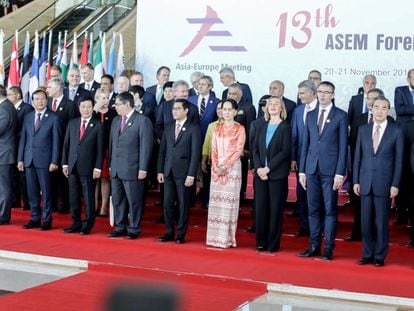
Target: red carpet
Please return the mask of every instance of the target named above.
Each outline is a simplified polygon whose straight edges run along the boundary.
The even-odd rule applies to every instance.
[[[107,219],[98,218],[92,235],[64,234],[60,231],[70,224],[70,215],[54,215],[53,230],[46,232],[35,230],[24,230],[20,228],[29,218],[29,211],[13,210],[11,225],[0,227],[0,249],[53,256],[88,260],[90,264],[88,272],[1,298],[0,310],[72,310],[78,308],[85,310],[99,310],[109,289],[121,280],[151,281],[156,283],[166,281],[179,285],[183,310],[232,310],[242,303],[266,292],[266,282],[288,283],[297,285],[408,297],[414,298],[413,250],[404,246],[408,238],[406,228],[390,225],[391,246],[389,255],[383,268],[355,265],[361,254],[361,244],[338,241],[333,262],[323,262],[317,259],[302,259],[295,255],[307,247],[307,238],[295,238],[292,234],[298,230],[297,219],[285,217],[281,251],[273,255],[255,252],[255,235],[243,231],[251,222],[250,206],[243,207],[240,216],[237,236],[238,248],[219,250],[205,246],[206,219],[207,212],[198,207],[191,210],[190,226],[186,244],[158,243],[155,238],[164,232],[164,225],[152,222],[160,213],[160,208],[152,206],[153,198],[149,198],[149,203],[142,224],[142,234],[138,240],[108,239],[105,234],[111,231]],[[337,239],[345,238],[351,230],[352,210],[340,207],[340,220]],[[341,202],[347,199],[342,197]]]

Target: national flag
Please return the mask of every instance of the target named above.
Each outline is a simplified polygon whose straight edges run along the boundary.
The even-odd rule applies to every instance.
[[[0,29],[0,84],[4,85],[5,74],[4,69],[4,65],[3,48],[4,38],[4,34],[2,29]]]
[[[35,33],[35,39],[33,55],[32,61],[31,76],[30,75],[29,89],[30,99],[32,94],[39,86],[39,36],[37,30]]]
[[[90,32],[89,39],[89,44],[88,59],[88,63],[93,64],[94,47],[93,34],[93,32]]]
[[[81,55],[80,62],[81,65],[84,64],[88,63],[88,36],[87,32],[85,32]]]
[[[10,64],[8,77],[8,81],[7,85],[9,89],[12,86],[19,86],[20,84],[20,76],[19,65],[18,44],[18,31],[15,32],[15,37],[14,37],[12,50]]]
[[[77,42],[77,35],[75,31],[74,34],[72,47],[72,51],[71,56],[69,69],[74,68],[78,68],[78,59]]]
[[[94,80],[99,81],[100,81],[103,74],[102,65],[102,42],[100,37],[99,39],[96,52],[94,68]]]
[[[23,96],[23,101],[27,103],[29,102],[29,95],[30,73],[30,62],[29,58],[30,44],[30,37],[29,32],[26,32],[26,37],[23,55],[22,67],[21,80],[21,88]]]
[[[49,32],[48,48],[47,53],[47,66],[46,79],[46,83],[51,77],[51,68],[53,65],[53,46],[52,44],[53,32],[51,29]]]
[[[115,74],[115,63],[116,59],[115,50],[115,33],[114,33],[112,38],[110,48],[108,62],[107,69],[106,73],[111,75],[114,76]]]
[[[43,36],[41,52],[40,56],[39,67],[39,86],[46,86],[46,68],[47,64],[46,53],[46,39],[47,37],[46,32],[43,32]]]
[[[102,37],[102,51],[101,49],[102,57],[102,68],[103,74],[106,74],[107,70],[107,63],[106,46],[106,34],[104,31],[103,35],[101,32],[100,36]]]
[[[67,80],[68,61],[67,56],[67,31],[65,31],[64,36],[63,48],[62,53],[62,57],[61,61],[60,66],[62,70],[62,80],[65,81]]]
[[[62,34],[59,30],[58,37],[58,41],[57,52],[56,63],[54,63],[58,66],[62,65],[61,64],[62,54],[62,45],[61,34]]]
[[[117,59],[116,67],[115,80],[115,90],[117,93],[117,87],[118,83],[117,82],[120,76],[125,76],[125,62],[124,51],[122,34],[119,34],[119,45]]]

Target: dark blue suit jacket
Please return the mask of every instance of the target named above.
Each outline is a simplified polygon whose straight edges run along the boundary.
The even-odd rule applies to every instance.
[[[249,85],[244,83],[236,82],[241,85],[243,95],[241,99],[241,102],[245,102],[249,104],[253,104],[252,95]],[[228,88],[224,90],[222,94],[222,99],[226,99],[228,98],[227,93],[228,95]]]
[[[405,127],[406,123],[414,118],[414,105],[411,93],[408,86],[401,86],[395,88],[394,106],[396,113],[396,120],[399,125]]]
[[[208,125],[216,120],[217,120],[216,108],[219,101],[219,100],[210,93],[208,101],[206,104],[206,108],[203,117],[200,117],[200,125],[202,137],[203,141],[207,131]],[[192,96],[187,100],[191,103],[198,109],[198,97],[200,96]]]
[[[150,119],[153,124],[154,124],[155,120],[155,109],[157,106],[156,99],[154,95],[148,92],[145,92],[143,97],[142,100],[142,105],[139,111],[138,112],[144,115]]]
[[[91,92],[79,86],[78,85],[77,91],[73,100],[73,102],[76,108],[78,109],[80,103],[80,99],[83,98],[88,97],[92,97],[92,96]],[[63,92],[64,96],[64,97],[69,99],[69,86],[67,87],[65,87]]]
[[[348,112],[348,121],[352,128],[353,125],[354,126],[357,120],[363,113],[364,98],[364,94],[359,94],[351,97],[351,99],[349,103]]]
[[[95,81],[93,81],[92,86],[89,91],[94,99],[96,91],[100,88],[100,83],[99,83]],[[80,87],[84,89],[85,89],[85,83],[82,83],[78,86]]]
[[[42,119],[41,119],[39,128],[35,133],[34,129],[35,111],[28,113],[24,120],[20,140],[18,152],[18,162],[24,162],[25,168],[33,164],[35,168],[40,168],[47,169],[51,163],[58,165],[59,163],[59,158],[62,136],[61,124],[58,116],[54,112],[47,108]]]
[[[354,162],[353,174],[354,184],[360,184],[360,191],[362,195],[368,195],[372,189],[373,195],[389,197],[391,186],[399,187],[401,177],[404,146],[404,138],[401,129],[389,121],[381,140],[376,153],[374,155],[372,134],[373,132],[373,124],[366,124],[359,127]]]
[[[17,140],[19,129],[19,125],[18,118],[16,110],[11,102],[6,98],[0,105],[0,165],[7,165],[16,163]]]
[[[305,125],[303,121],[303,117],[305,108],[305,104],[301,104],[300,106],[297,106],[292,115],[291,125],[292,129],[292,143],[291,160],[299,163],[301,154],[302,146],[302,141]]]
[[[334,104],[328,116],[320,137],[317,125],[319,108],[319,104],[314,110],[308,113],[306,124],[304,130],[302,150],[299,165],[299,173],[314,174],[319,173],[322,175],[332,176],[337,175],[345,176],[346,170],[347,156],[348,121],[346,112],[338,108]]]

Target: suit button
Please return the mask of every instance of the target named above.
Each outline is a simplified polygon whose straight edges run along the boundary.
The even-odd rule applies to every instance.
[[[175,150],[175,148],[172,149]]]

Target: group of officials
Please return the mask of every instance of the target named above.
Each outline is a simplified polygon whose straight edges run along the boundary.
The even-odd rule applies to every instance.
[[[99,82],[93,80],[93,65],[87,64],[69,71],[68,85],[62,82],[60,68],[53,65],[47,87],[36,90],[31,96],[31,105],[22,101],[21,89],[0,87],[0,225],[10,224],[13,197],[20,192],[25,207],[31,209],[31,218],[23,227],[27,229],[38,228],[48,231],[52,226],[52,211],[70,209],[73,224],[63,232],[86,235],[91,232],[95,219],[95,184],[107,166],[110,171],[115,230],[107,236],[135,239],[140,235],[140,226],[147,188],[161,183],[166,234],[158,238],[161,243],[174,240],[179,244],[184,243],[187,229],[189,208],[194,202],[197,180],[201,180],[200,195],[203,208],[208,208],[209,182],[208,157],[201,159],[201,150],[209,124],[217,120],[216,110],[221,104],[214,91],[212,78],[199,72],[191,74],[192,89],[184,80],[169,82],[170,68],[163,66],[156,71],[157,84],[145,89],[142,73],[134,72],[130,78],[120,77],[115,87],[113,77],[105,74]],[[257,251],[277,251],[279,247],[284,205],[287,195],[287,173],[297,171],[297,209],[300,221],[298,236],[309,236],[309,247],[298,255],[302,257],[320,256],[324,260],[332,260],[338,221],[337,210],[338,192],[347,178],[354,185],[349,189],[355,209],[354,226],[349,241],[363,239],[363,253],[358,263],[382,266],[388,250],[388,220],[392,199],[396,198],[396,206],[413,224],[412,197],[407,186],[412,177],[414,130],[414,69],[408,72],[408,86],[396,87],[395,94],[396,123],[389,115],[390,102],[377,87],[374,75],[365,75],[362,88],[351,99],[347,113],[335,105],[335,85],[328,81],[322,81],[320,72],[312,70],[304,81],[299,84],[297,103],[284,97],[284,84],[277,79],[270,84],[269,95],[262,97],[259,103],[257,117],[249,86],[236,80],[233,69],[223,68],[220,72],[220,80],[226,88],[222,95],[223,99],[230,98],[236,102],[239,110],[234,120],[244,126],[247,138],[241,159],[242,175],[241,199],[245,196],[250,156],[258,192],[266,195],[255,195],[257,239]],[[95,92],[108,94],[109,113],[98,117],[95,102]],[[272,190],[282,178],[282,191],[276,198]],[[269,217],[277,219],[264,219],[262,206],[270,206]],[[82,221],[81,197],[84,198],[86,215]],[[263,222],[270,222],[267,232],[263,237]],[[263,192],[264,181],[269,192]],[[104,120],[111,120],[107,129]],[[204,169],[199,171],[200,160]]]

